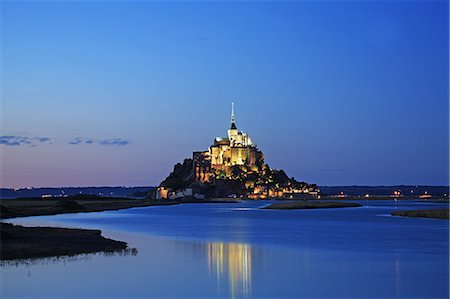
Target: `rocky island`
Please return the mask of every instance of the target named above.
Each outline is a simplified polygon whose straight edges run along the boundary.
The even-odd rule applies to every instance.
[[[168,177],[159,185],[155,195],[156,199],[174,199],[191,197],[198,199],[212,198],[235,197],[253,199],[278,198],[294,199],[317,198],[320,192],[316,185],[297,181],[294,177],[289,178],[283,170],[272,169],[269,165],[264,162],[264,155],[248,134],[238,130],[235,121],[234,106],[232,103],[231,124],[226,137],[216,137],[208,150],[194,152],[191,158],[186,159],[181,163],[176,164]]]

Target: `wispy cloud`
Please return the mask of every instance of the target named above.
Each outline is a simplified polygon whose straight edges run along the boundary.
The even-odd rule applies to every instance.
[[[51,141],[51,138],[45,137],[28,137],[24,136],[8,135],[3,135],[1,136],[0,137],[0,145],[11,146],[19,146],[24,145],[35,146],[41,143],[46,143]]]
[[[128,145],[130,142],[127,140],[119,138],[115,139],[108,139],[100,140],[99,143],[100,145],[111,146],[121,146]]]
[[[124,146],[130,144],[130,141],[125,139],[120,138],[108,139],[99,139],[89,138],[77,137],[67,143],[71,145],[88,144],[95,144],[105,146]]]
[[[11,146],[28,146],[33,147],[44,143],[48,144],[52,144],[53,139],[48,137],[42,137],[36,136],[32,137],[17,135],[0,135],[0,145]],[[71,140],[67,143],[71,145],[79,145],[84,144],[88,145],[113,146],[118,146],[116,147],[124,146],[130,144],[129,140],[121,138],[103,139],[90,138],[82,137],[78,137]]]
[[[75,145],[86,143],[86,144],[90,144],[94,142],[93,139],[87,138],[83,138],[80,137],[76,138],[68,142],[68,144]]]
[[[34,139],[40,142],[47,142],[51,141],[51,138],[45,137],[35,137]]]

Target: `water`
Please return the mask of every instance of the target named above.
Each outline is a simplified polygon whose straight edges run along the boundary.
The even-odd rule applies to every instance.
[[[355,208],[300,210],[262,210],[258,208],[269,203],[249,201],[235,204],[190,204],[171,206],[139,208],[115,211],[21,218],[10,222],[26,225],[48,225],[102,229],[106,236],[125,241],[138,250],[138,255],[110,256],[99,254],[56,260],[49,259],[2,266],[1,298],[81,298],[104,297],[112,298],[157,297],[258,298],[262,297],[391,298],[448,298],[449,263],[448,220],[393,217],[388,215],[396,209],[447,208],[449,204],[381,201],[361,202],[366,206]]]

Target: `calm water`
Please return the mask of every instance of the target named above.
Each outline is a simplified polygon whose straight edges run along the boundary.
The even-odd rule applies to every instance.
[[[138,255],[108,256],[98,254],[57,260],[51,259],[2,266],[1,298],[19,297],[24,298],[160,297],[254,297],[318,297],[431,298],[435,297],[448,298],[449,264],[449,222],[445,220],[405,218],[388,216],[392,210],[449,207],[444,204],[380,201],[362,202],[366,206],[357,208],[279,211],[257,209],[268,203],[259,201],[234,204],[190,204],[174,206],[140,208],[118,211],[35,217],[17,219],[13,222],[28,225],[39,224],[102,229],[106,236],[126,241],[138,250]]]

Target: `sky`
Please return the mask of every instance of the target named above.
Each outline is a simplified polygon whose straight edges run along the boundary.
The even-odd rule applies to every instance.
[[[206,150],[216,136],[225,136],[230,124],[231,101],[235,103],[237,128],[248,133],[264,153],[266,162],[273,168],[280,169],[299,180],[320,185],[447,185],[449,180],[449,1],[341,1],[237,2],[201,1],[197,2],[127,1],[6,1],[1,2],[1,168],[0,187],[120,186],[156,186],[169,174],[174,164],[192,156],[193,151]]]

